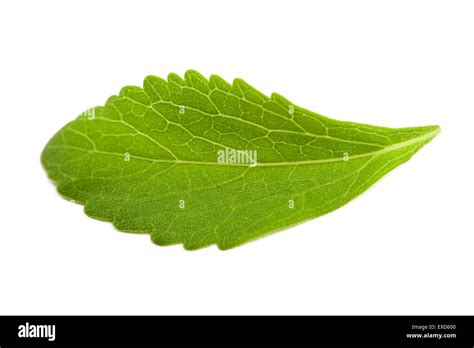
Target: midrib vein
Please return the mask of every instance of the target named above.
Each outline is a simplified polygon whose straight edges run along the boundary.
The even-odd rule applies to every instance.
[[[294,166],[329,163],[342,161],[345,160],[341,157],[327,159],[289,162],[275,162],[257,163],[253,165],[249,164],[227,163],[210,162],[202,161],[178,160],[165,160],[167,159],[160,160],[148,157],[130,154],[130,158],[138,159],[155,163],[190,164],[194,165],[227,166],[258,167]],[[350,159],[354,159],[382,155],[386,153],[394,151],[431,139],[439,133],[440,129],[438,128],[430,132],[421,136],[402,142],[388,146],[376,151],[350,156]],[[75,149],[90,153],[97,153],[107,155],[123,157],[125,154],[113,152],[91,149],[90,150],[79,147],[64,145],[56,145],[58,146],[49,145],[52,147],[58,147]]]

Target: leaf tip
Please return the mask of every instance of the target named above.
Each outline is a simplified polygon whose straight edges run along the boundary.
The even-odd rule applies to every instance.
[[[441,127],[438,125],[430,125],[432,126],[421,127],[426,130],[425,131],[426,137],[430,139],[428,140],[431,140],[437,136],[441,131]]]

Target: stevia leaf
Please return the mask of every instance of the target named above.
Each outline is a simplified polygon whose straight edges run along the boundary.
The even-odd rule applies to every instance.
[[[143,87],[124,87],[118,96],[112,96],[105,105],[89,109],[59,131],[47,144],[41,156],[42,163],[61,195],[84,205],[86,214],[97,219],[111,221],[121,232],[150,233],[153,242],[160,245],[183,244],[186,249],[196,249],[215,244],[222,249],[227,249],[276,231],[325,214],[342,206],[364,191],[385,174],[404,162],[440,132],[439,126],[388,128],[333,120],[299,107],[277,94],[267,97],[239,78],[230,84],[214,74],[208,80],[195,71],[187,71],[184,79],[171,73],[166,80],[153,76],[146,76]]]

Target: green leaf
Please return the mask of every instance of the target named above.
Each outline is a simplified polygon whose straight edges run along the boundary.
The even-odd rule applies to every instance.
[[[153,76],[146,76],[143,87],[124,87],[118,96],[111,96],[104,106],[88,110],[63,128],[49,141],[41,156],[42,163],[61,195],[84,205],[86,214],[100,220],[111,221],[121,232],[150,233],[153,242],[160,245],[183,244],[186,249],[196,249],[215,244],[222,249],[228,249],[243,243],[335,210],[359,195],[385,174],[407,160],[441,131],[438,126],[403,128],[388,128],[333,120],[299,107],[277,94],[267,97],[239,78],[231,84],[214,75],[208,80],[195,71],[187,71],[184,79],[171,73],[166,80]]]

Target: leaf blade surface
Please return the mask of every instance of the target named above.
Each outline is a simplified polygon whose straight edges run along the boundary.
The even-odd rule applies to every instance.
[[[151,234],[152,241],[160,245],[183,244],[186,249],[196,249],[214,244],[224,250],[327,213],[345,204],[364,191],[385,174],[408,159],[440,132],[438,126],[390,128],[333,120],[297,106],[275,93],[268,97],[238,78],[231,84],[214,75],[208,80],[195,71],[187,71],[184,80],[172,73],[166,80],[153,76],[146,77],[143,87],[124,87],[119,95],[110,97],[104,107],[97,107],[83,114],[60,130],[44,148],[41,159],[50,178],[56,182],[61,195],[85,205],[85,213],[94,218],[111,222],[121,231]],[[238,161],[229,161],[233,152],[241,155]]]

